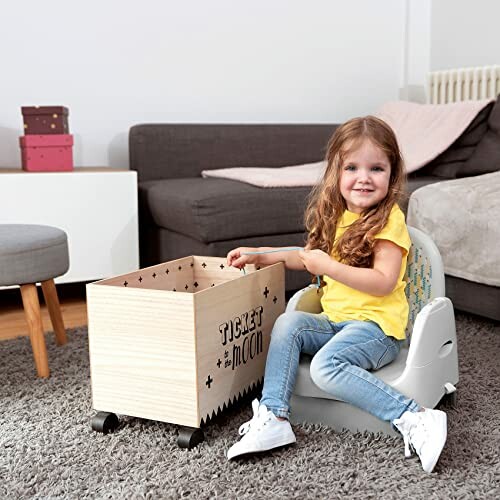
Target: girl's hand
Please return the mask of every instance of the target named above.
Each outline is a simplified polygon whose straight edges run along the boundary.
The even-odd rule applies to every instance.
[[[300,258],[306,270],[310,273],[314,275],[328,275],[333,262],[333,259],[325,252],[319,249],[305,249],[305,250],[298,252]]]
[[[242,255],[246,252],[250,252],[257,251],[257,248],[247,247],[239,247],[232,250],[227,254],[227,264],[236,268],[241,269],[247,264],[253,264],[257,262],[258,255]]]

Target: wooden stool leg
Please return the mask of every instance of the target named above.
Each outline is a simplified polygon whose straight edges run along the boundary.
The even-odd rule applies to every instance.
[[[26,317],[29,329],[30,337],[33,353],[36,369],[39,377],[48,377],[50,374],[46,347],[45,343],[42,319],[36,286],[35,284],[20,285],[23,304]]]
[[[61,312],[60,304],[58,298],[57,292],[53,279],[41,282],[44,297],[54,330],[57,344],[62,345],[66,343],[67,341],[66,333]]]

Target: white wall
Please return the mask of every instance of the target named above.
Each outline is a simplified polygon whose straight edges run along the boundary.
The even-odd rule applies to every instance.
[[[127,132],[132,124],[147,122],[338,122],[353,116],[374,112],[384,101],[397,99],[403,79],[405,1],[398,0],[254,0],[250,2],[227,0],[120,0],[88,0],[82,3],[64,0],[11,0],[1,9],[0,45],[3,49],[0,82],[0,167],[20,166],[18,136],[22,134],[21,105],[63,104],[70,108],[70,130],[75,136],[75,165],[128,167]]]
[[[500,64],[500,31],[499,27],[500,13],[500,2],[496,0],[445,0],[434,0],[432,4],[431,25],[431,70],[437,70]]]

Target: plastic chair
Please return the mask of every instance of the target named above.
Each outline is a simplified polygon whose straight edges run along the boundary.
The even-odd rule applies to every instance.
[[[431,238],[418,229],[408,227],[412,243],[409,254],[406,275],[408,283],[406,293],[409,303],[409,319],[406,331],[407,339],[398,356],[392,363],[372,373],[388,384],[425,407],[434,408],[443,398],[454,404],[456,396],[456,387],[459,377],[456,332],[453,305],[445,295],[445,282],[443,265],[439,251]],[[295,388],[291,400],[291,421],[295,423],[305,422],[322,423],[339,430],[383,432],[390,435],[398,435],[389,422],[385,422],[348,403],[336,400],[332,396],[318,388],[311,379],[309,372],[311,357],[303,354],[300,360]],[[315,313],[321,313],[321,291],[313,284],[295,293],[287,305],[287,311],[297,310]]]

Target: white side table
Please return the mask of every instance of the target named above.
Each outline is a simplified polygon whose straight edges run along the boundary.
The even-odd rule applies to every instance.
[[[0,169],[0,223],[24,223],[53,225],[66,231],[68,238],[70,261],[69,271],[63,276],[55,280],[56,283],[65,283],[91,281],[130,272],[139,268],[138,235],[137,185],[137,175],[135,171],[106,168],[76,168],[71,172],[47,172],[39,173],[27,172],[17,169]]]

